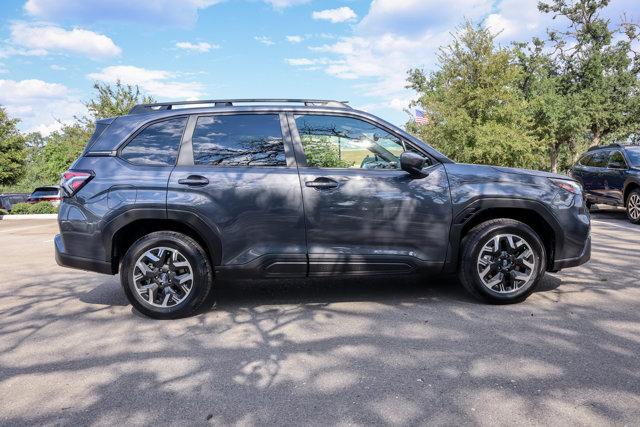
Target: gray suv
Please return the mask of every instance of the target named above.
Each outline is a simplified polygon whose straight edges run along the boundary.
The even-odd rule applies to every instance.
[[[381,119],[337,101],[311,100],[211,100],[137,105],[128,115],[99,121],[82,155],[62,177],[63,198],[59,214],[60,233],[55,239],[56,259],[59,265],[120,276],[125,294],[138,311],[155,318],[174,318],[192,314],[204,302],[217,278],[266,278],[313,277],[458,273],[463,286],[474,296],[494,304],[522,301],[538,286],[545,272],[580,265],[590,258],[590,220],[579,184],[565,176],[493,166],[456,164],[430,146]]]

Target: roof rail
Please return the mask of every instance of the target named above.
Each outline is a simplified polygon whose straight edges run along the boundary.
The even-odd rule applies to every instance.
[[[174,106],[190,105],[213,104],[214,107],[227,107],[232,106],[236,103],[299,103],[308,106],[324,106],[344,108],[352,108],[348,105],[348,101],[323,100],[315,99],[220,99],[218,100],[198,100],[188,101],[164,102],[135,105],[129,112],[129,114],[135,114],[146,113],[165,110],[172,110]]]
[[[591,147],[586,151],[592,151],[600,149],[615,148],[623,148],[625,145],[618,143],[611,143],[613,144],[605,145],[600,145]]]

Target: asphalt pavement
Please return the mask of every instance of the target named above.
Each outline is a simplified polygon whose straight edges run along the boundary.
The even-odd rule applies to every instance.
[[[589,264],[546,276],[543,287],[521,305],[487,306],[468,297],[454,279],[375,279],[216,283],[215,306],[191,318],[162,322],[142,317],[128,306],[117,277],[64,269],[55,264],[53,252],[54,221],[0,221],[0,425],[236,424],[241,425],[369,425],[463,424],[640,425],[640,227],[627,222],[621,210],[609,209],[593,214],[593,255]]]

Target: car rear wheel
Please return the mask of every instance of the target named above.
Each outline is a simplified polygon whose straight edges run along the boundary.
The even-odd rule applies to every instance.
[[[635,224],[640,224],[640,190],[635,189],[632,190],[627,199],[627,204],[626,208],[627,214],[629,221]]]
[[[533,292],[540,283],[546,269],[546,257],[544,245],[536,232],[524,223],[510,219],[495,219],[480,224],[472,229],[463,240],[463,249],[459,272],[461,282],[467,291],[477,298],[492,303],[509,303],[520,302]]]
[[[136,241],[129,249],[123,258],[121,269],[121,282],[128,300],[138,311],[147,316],[159,319],[167,319],[188,316],[197,310],[206,299],[211,289],[213,277],[211,266],[207,255],[203,249],[195,240],[181,233],[165,231],[150,233]]]

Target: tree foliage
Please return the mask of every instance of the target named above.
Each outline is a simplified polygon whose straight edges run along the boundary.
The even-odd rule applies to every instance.
[[[152,98],[142,94],[137,86],[124,85],[119,81],[113,86],[104,83],[94,82],[95,96],[85,104],[89,114],[78,118],[72,123],[63,125],[61,129],[45,137],[37,133],[33,133],[21,138],[23,165],[26,158],[26,168],[21,169],[15,176],[19,177],[19,182],[14,181],[0,182],[3,186],[14,184],[10,189],[18,191],[30,191],[37,186],[54,184],[58,182],[62,173],[79,157],[95,128],[95,120],[127,114],[135,104],[153,102]],[[0,133],[0,143],[3,147],[7,140]],[[15,129],[15,120],[12,128]]]
[[[609,20],[602,17],[601,13],[611,0],[552,0],[538,2],[539,11],[551,14],[562,22],[568,22],[567,30],[548,30],[549,40],[552,51],[549,56],[553,66],[560,77],[559,82],[564,94],[580,102],[586,118],[585,130],[592,146],[618,139],[624,139],[632,133],[636,133],[638,129],[640,106],[638,73],[640,69],[640,57],[633,51],[633,45],[639,41],[636,25],[624,22],[614,26]]]
[[[25,140],[16,127],[19,120],[9,118],[5,109],[0,107],[0,185],[11,185],[18,181],[24,172],[26,156]]]
[[[430,121],[425,127],[410,122],[407,127],[456,160],[546,168],[555,171],[566,169],[587,147],[611,142],[640,139],[640,56],[633,49],[640,42],[637,25],[624,21],[616,25],[602,17],[602,10],[608,6],[610,0],[550,0],[538,2],[540,12],[552,14],[562,30],[548,30],[548,40],[535,38],[529,42],[517,42],[509,49],[495,46],[494,36],[481,25],[473,26],[468,23],[457,33],[452,43],[440,51],[438,71],[427,76],[421,70],[409,70],[409,85],[420,94],[417,103],[427,111]],[[540,152],[546,152],[546,161],[541,157]]]
[[[138,86],[126,85],[118,81],[112,86],[106,83],[94,82],[93,87],[96,93],[96,97],[85,104],[89,114],[78,121],[90,126],[97,120],[117,116],[126,115],[136,104],[143,103],[151,103],[156,101],[151,97],[141,93]]]
[[[508,49],[496,47],[494,35],[481,25],[474,25],[468,22],[454,35],[453,43],[439,51],[437,70],[429,75],[418,69],[411,70],[409,74],[409,86],[421,94],[417,102],[428,112],[429,123],[421,127],[412,122],[408,124],[409,129],[456,161],[534,168],[543,166],[541,159],[543,144],[531,131],[531,118],[527,113],[527,104],[520,90],[521,70],[514,62],[514,53]]]

